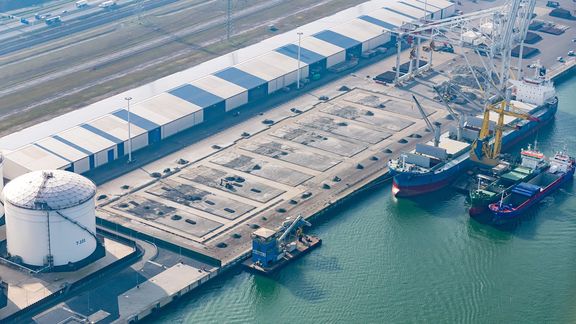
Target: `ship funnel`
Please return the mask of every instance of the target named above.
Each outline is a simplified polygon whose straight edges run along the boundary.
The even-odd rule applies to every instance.
[[[462,140],[463,134],[463,130],[465,123],[466,120],[465,115],[461,115],[459,119],[458,118],[457,136],[457,140],[460,141]]]
[[[439,146],[441,131],[441,124],[436,122],[434,126],[435,126],[434,131],[434,146],[437,147]]]

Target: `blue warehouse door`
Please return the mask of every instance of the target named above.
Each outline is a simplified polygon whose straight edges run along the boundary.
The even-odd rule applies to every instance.
[[[114,149],[111,149],[107,151],[108,162],[114,161],[115,158],[114,153]]]
[[[161,129],[159,126],[158,128],[152,129],[152,130],[148,132],[148,139],[149,145],[152,144],[157,143],[161,141]]]
[[[124,156],[125,152],[124,154],[124,143],[120,143],[116,145],[118,146],[117,147],[118,157],[120,157]]]
[[[95,168],[95,158],[94,154],[93,154],[89,156],[89,165],[91,170]]]

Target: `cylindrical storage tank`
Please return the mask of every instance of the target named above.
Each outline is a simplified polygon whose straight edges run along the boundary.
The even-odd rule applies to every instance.
[[[96,186],[88,179],[75,173],[59,170],[36,171],[25,174],[11,181],[5,186],[3,198],[5,207],[7,246],[8,253],[13,257],[18,256],[24,264],[32,266],[58,266],[72,264],[87,258],[95,251],[97,244],[95,221],[95,205],[94,198],[96,191]]]

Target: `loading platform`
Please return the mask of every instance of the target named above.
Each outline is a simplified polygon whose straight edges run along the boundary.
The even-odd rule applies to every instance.
[[[289,263],[293,261],[306,254],[312,250],[318,247],[322,244],[322,240],[316,236],[306,235],[302,241],[297,242],[296,248],[291,252],[286,252],[281,259],[269,266],[264,266],[256,262],[254,262],[250,259],[246,260],[243,264],[248,270],[252,272],[266,275],[270,275],[274,273]]]

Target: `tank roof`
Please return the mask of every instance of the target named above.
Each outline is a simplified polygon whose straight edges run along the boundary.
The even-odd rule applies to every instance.
[[[4,189],[4,202],[18,207],[35,210],[50,210],[63,209],[79,205],[93,198],[96,192],[96,187],[94,183],[88,179],[80,175],[71,172],[59,170],[42,170],[31,172],[23,175],[9,182]]]

